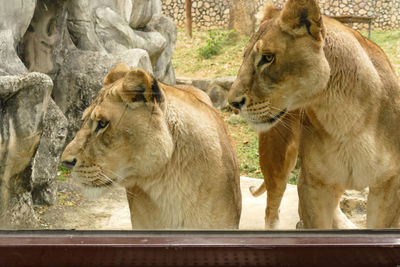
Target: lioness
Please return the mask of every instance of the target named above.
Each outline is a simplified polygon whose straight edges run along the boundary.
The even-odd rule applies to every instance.
[[[298,183],[299,201],[299,213],[305,228],[325,228],[354,227],[341,212],[338,204],[341,196],[345,189],[353,189],[360,190],[369,186],[367,210],[367,228],[385,228],[398,226],[400,202],[400,92],[398,79],[386,55],[378,46],[355,31],[333,19],[321,15],[317,1],[313,0],[288,0],[281,11],[270,6],[266,9],[264,18],[259,30],[253,37],[246,48],[243,63],[229,95],[229,103],[241,112],[251,125],[259,131],[266,131],[282,120],[287,113],[302,108],[306,114],[302,117],[302,125],[299,150],[301,171]]]
[[[94,189],[106,188],[114,183],[125,186],[130,209],[132,226],[135,229],[215,229],[238,228],[241,209],[241,199],[238,164],[225,125],[211,105],[211,101],[205,93],[193,87],[172,87],[159,82],[142,69],[130,69],[125,63],[119,63],[105,78],[104,86],[95,100],[83,113],[83,125],[62,155],[63,164],[72,167],[72,175],[87,187]]]

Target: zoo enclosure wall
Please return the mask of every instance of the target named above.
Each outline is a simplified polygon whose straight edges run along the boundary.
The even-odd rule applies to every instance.
[[[346,16],[369,17],[373,18],[372,26],[372,30],[400,30],[400,0],[319,0],[320,7],[323,14],[331,16]],[[229,12],[230,0],[192,0],[192,7],[193,27],[199,29],[203,29],[228,28],[229,24]],[[185,24],[185,0],[162,0],[162,9],[164,14],[172,18],[180,28],[184,28]],[[241,0],[245,2],[254,1],[256,9],[255,13],[262,11],[267,1],[270,1],[278,7],[281,7],[287,0]],[[360,23],[353,23],[353,27],[359,30],[364,30],[368,29],[368,24]]]

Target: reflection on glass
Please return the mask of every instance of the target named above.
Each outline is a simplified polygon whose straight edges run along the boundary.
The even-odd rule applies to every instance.
[[[179,11],[158,0],[132,2],[127,0],[109,1],[70,0],[66,1],[28,0],[23,5],[0,0],[0,38],[2,45],[0,59],[0,229],[217,229],[376,228],[398,227],[398,122],[399,84],[397,76],[399,64],[399,31],[394,31],[400,11],[390,5],[350,1],[348,5],[339,6],[329,1],[308,1],[299,8],[299,1],[273,1],[279,8],[258,6],[261,16],[258,32],[251,38],[227,30],[195,31],[193,39],[188,39],[167,15],[182,23]],[[207,27],[229,19],[227,6],[193,1],[193,10]],[[352,27],[365,29],[368,25],[393,31],[372,31],[372,38],[383,50],[353,30],[328,17],[321,17],[321,12],[342,21],[354,21]],[[238,31],[253,29],[254,20],[250,4],[232,26]],[[241,7],[233,0],[231,9]]]

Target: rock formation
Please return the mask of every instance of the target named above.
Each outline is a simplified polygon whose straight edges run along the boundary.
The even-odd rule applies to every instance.
[[[164,82],[174,84],[175,78],[171,60],[177,33],[176,27],[172,20],[162,15],[160,0],[26,0],[17,2],[0,0],[0,172],[0,228],[35,228],[35,219],[33,204],[51,205],[56,197],[56,187],[55,182],[60,155],[66,144],[74,135],[81,123],[80,119],[83,111],[93,100],[102,86],[104,76],[117,62],[124,62],[133,67],[141,67],[154,74],[157,79]]]
[[[33,227],[35,222],[32,206],[32,198],[31,194],[33,185],[32,177],[32,162],[36,152],[43,130],[43,120],[50,97],[52,86],[51,78],[46,75],[38,73],[30,73],[26,74],[0,77],[0,179],[0,228],[6,228]]]

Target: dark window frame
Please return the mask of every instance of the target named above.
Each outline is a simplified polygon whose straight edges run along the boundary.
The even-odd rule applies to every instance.
[[[37,231],[0,231],[0,266],[135,266],[341,266],[399,266],[400,262],[400,230],[341,230],[319,231],[66,231],[39,230]]]

